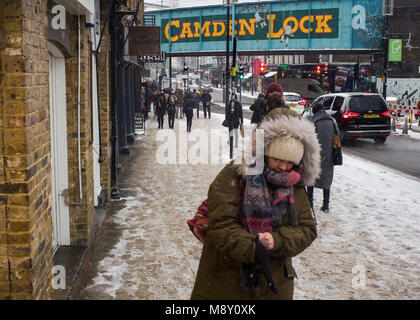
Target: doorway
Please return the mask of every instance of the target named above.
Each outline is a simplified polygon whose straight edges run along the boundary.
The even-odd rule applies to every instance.
[[[50,121],[51,143],[51,201],[53,229],[52,241],[54,250],[61,245],[70,245],[70,221],[68,199],[69,199],[68,178],[68,162],[67,139],[66,94],[65,58],[58,48],[53,45],[52,43],[48,42],[49,58],[49,82],[50,104]]]

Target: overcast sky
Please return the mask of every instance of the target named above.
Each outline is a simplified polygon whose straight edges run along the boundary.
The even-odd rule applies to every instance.
[[[161,5],[160,4],[168,6],[173,6],[174,3],[179,3],[177,4],[181,7],[188,7],[195,6],[214,5],[223,4],[223,0],[145,0],[145,3],[157,4]],[[239,2],[258,2],[258,0],[239,0]]]

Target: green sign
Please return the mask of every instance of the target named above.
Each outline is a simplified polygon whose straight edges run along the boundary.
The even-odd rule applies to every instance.
[[[393,62],[401,62],[402,60],[402,39],[389,39],[389,46],[388,57],[388,61]]]

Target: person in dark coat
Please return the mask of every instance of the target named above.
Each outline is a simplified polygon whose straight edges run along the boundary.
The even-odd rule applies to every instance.
[[[317,237],[316,225],[304,186],[308,184],[313,184],[320,172],[320,147],[317,140],[313,123],[305,119],[301,119],[296,113],[289,113],[288,109],[277,108],[269,113],[258,127],[264,131],[264,161],[261,172],[253,172],[247,164],[238,159],[226,165],[211,184],[208,193],[208,225],[191,299],[198,300],[293,299],[294,280],[297,276],[292,264],[292,258],[303,252]],[[269,280],[258,272],[260,265],[264,265],[264,256],[277,257],[269,263],[274,281]],[[278,255],[283,255],[283,259],[277,259]],[[296,177],[291,181],[290,176]]]
[[[171,95],[173,94],[169,95],[167,107],[168,118],[168,122],[169,128],[174,128],[174,124],[176,111],[176,99],[175,95]]]
[[[250,110],[254,112],[253,113],[251,119],[251,123],[253,123],[257,124],[262,120],[266,113],[266,100],[264,99],[264,95],[263,93],[259,93],[258,97],[254,103],[250,106]]]
[[[193,95],[190,91],[187,91],[185,95],[184,101],[184,105],[183,112],[185,113],[187,120],[187,132],[191,132],[192,123],[192,119],[194,114],[194,110],[196,101],[194,96]]]
[[[285,103],[283,97],[283,90],[282,86],[277,83],[271,83],[267,88],[264,98],[266,101],[266,111],[264,112],[268,113],[275,108],[289,108]]]
[[[258,96],[257,100],[251,105],[250,110],[254,112],[251,119],[251,123],[259,124],[266,114],[270,111],[275,108],[288,108],[283,99],[283,90],[282,86],[277,83],[271,83],[267,88],[265,94],[261,93]]]
[[[207,111],[208,113],[209,119],[211,118],[210,107],[210,103],[212,99],[212,97],[209,92],[208,89],[205,89],[203,95],[201,95],[201,99],[203,106],[204,118],[208,117],[207,116]]]
[[[176,107],[177,109],[176,114],[176,118],[184,119],[183,118],[183,110],[184,98],[184,94],[182,90],[181,89],[177,89],[175,94],[176,98]]]
[[[333,181],[334,170],[333,155],[333,148],[335,129],[335,121],[324,109],[322,104],[318,103],[312,107],[313,116],[310,121],[314,122],[318,139],[321,145],[321,176],[316,180],[314,185],[307,187],[309,199],[312,207],[313,207],[313,197],[314,187],[323,189],[323,204],[321,208],[322,212],[329,212],[330,189]]]
[[[195,105],[194,105],[197,110],[197,118],[199,118],[199,107],[200,99],[200,95],[195,88],[194,90],[193,88],[193,95],[195,103]]]
[[[163,129],[164,117],[167,111],[168,97],[169,97],[168,93],[164,92],[162,92],[157,96],[156,103],[156,110],[158,121],[158,129]]]
[[[226,121],[224,121],[223,125],[227,127],[231,130],[233,130],[229,133],[229,137],[231,137],[234,133],[235,135],[235,148],[239,147],[238,146],[238,129],[240,125],[243,125],[243,118],[242,105],[237,99],[237,98],[236,94],[232,94],[231,99],[229,103],[229,109],[226,115]]]

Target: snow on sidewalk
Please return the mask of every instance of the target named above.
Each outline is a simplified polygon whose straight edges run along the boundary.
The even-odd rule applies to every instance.
[[[293,259],[299,277],[295,282],[295,299],[420,299],[420,294],[419,197],[420,181],[377,164],[344,153],[344,166],[336,167],[331,193],[330,213],[326,214],[319,211],[322,199],[322,190],[315,189],[315,206],[318,225],[318,237],[308,249]],[[202,246],[189,230],[186,221],[192,217],[202,200],[206,198],[209,185],[225,164],[159,164],[156,159],[156,152],[163,142],[156,141],[156,120],[147,120],[146,134],[138,137],[132,148],[138,156],[131,159],[119,184],[122,200],[113,203],[114,212],[108,215],[104,224],[113,224],[122,233],[118,240],[97,263],[97,273],[82,292],[83,299],[189,299],[198,265]],[[193,119],[193,127],[205,130],[220,129],[223,116],[214,114],[211,119]],[[227,129],[222,129],[222,141],[227,141]],[[180,122],[185,126],[185,120],[175,122],[175,132]],[[195,142],[188,142],[191,147]]]

